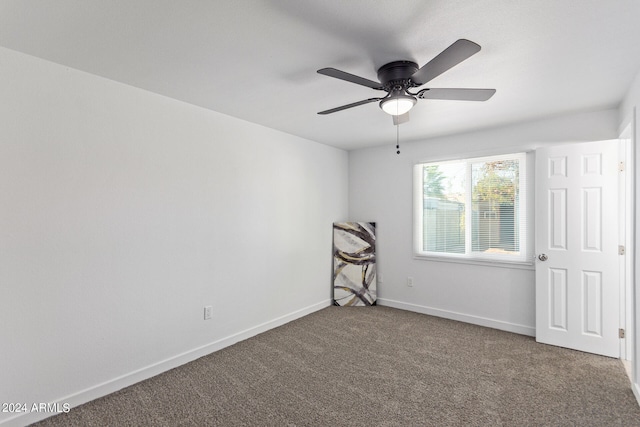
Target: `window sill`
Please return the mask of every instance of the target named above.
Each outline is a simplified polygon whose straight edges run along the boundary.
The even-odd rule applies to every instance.
[[[414,259],[428,261],[453,263],[477,265],[482,266],[514,269],[531,270],[535,270],[535,266],[533,262],[512,262],[500,260],[486,260],[480,259],[460,258],[441,256],[436,256],[420,255],[414,254]]]

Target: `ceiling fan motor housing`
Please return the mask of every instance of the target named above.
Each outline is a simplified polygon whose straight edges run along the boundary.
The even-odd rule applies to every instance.
[[[410,78],[419,68],[417,64],[411,61],[396,61],[386,64],[379,68],[377,75],[379,80],[383,85],[384,89],[389,92],[395,89],[401,89],[406,90],[407,88],[414,87],[414,85]]]

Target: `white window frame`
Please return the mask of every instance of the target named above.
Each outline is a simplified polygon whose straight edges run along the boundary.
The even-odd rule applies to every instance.
[[[533,185],[532,178],[527,175],[527,154],[523,152],[516,153],[440,161],[433,161],[421,162],[414,165],[413,174],[413,215],[414,257],[418,259],[435,260],[449,262],[457,262],[526,268],[530,269],[533,264],[531,257],[529,227],[533,226],[533,218],[530,214],[527,205],[529,194],[533,192]],[[471,202],[471,182],[470,175],[472,163],[497,161],[507,159],[517,159],[519,163],[519,245],[520,251],[519,255],[475,252],[471,251],[471,215],[466,215],[465,240],[465,254],[423,251],[423,215],[424,199],[423,166],[467,162],[467,182],[465,188],[465,208],[470,210]]]

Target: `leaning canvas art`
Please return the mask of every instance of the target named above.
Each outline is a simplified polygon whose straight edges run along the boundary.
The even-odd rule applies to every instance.
[[[375,250],[376,232],[376,226],[374,222],[342,222],[333,224],[333,296],[334,304],[342,306],[370,306],[375,304],[376,298],[376,255]]]

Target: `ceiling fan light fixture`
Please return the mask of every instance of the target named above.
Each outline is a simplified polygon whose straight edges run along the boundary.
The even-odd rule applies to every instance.
[[[378,102],[381,109],[386,113],[393,116],[394,126],[408,121],[408,113],[416,103],[418,99],[432,99],[478,101],[486,101],[494,95],[496,89],[444,88],[425,88],[416,93],[409,92],[410,89],[421,87],[448,70],[469,58],[481,50],[479,44],[460,38],[420,68],[414,61],[402,60],[390,62],[381,66],[377,72],[378,82],[333,68],[324,68],[317,70],[317,73],[380,91],[387,92],[384,97],[370,98],[331,109],[318,112],[322,116],[373,102]]]
[[[395,116],[402,115],[408,112],[415,105],[417,101],[415,97],[404,94],[398,94],[384,99],[380,102],[380,106],[383,111],[390,115]]]

